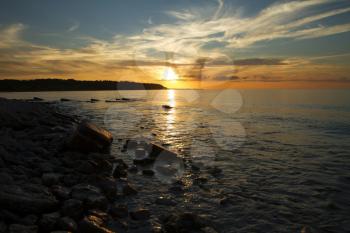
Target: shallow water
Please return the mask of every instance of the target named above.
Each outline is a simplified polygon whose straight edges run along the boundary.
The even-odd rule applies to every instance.
[[[140,191],[136,198],[122,200],[131,205],[141,205],[151,209],[155,216],[171,211],[184,210],[194,211],[209,217],[220,232],[299,232],[303,226],[307,225],[321,232],[350,232],[350,90],[219,90],[212,91],[196,90],[165,90],[163,91],[110,91],[68,92],[12,93],[1,93],[0,96],[11,98],[31,98],[35,96],[50,100],[65,98],[76,100],[71,102],[60,102],[59,105],[87,118],[98,122],[111,131],[116,139],[113,144],[112,153],[132,164],[133,153],[119,151],[124,142],[117,139],[136,138],[146,138],[161,144],[177,152],[184,158],[183,163],[177,161],[176,167],[184,188],[184,192],[170,192],[169,188],[177,186],[170,177],[164,177],[157,173],[155,178],[146,177],[140,174],[130,175],[129,179]],[[171,206],[155,204],[155,200],[161,196],[168,197],[177,202]],[[105,99],[122,98],[138,98],[131,102],[105,103]],[[209,170],[215,166],[222,170],[222,174],[211,175]],[[82,102],[91,98],[103,100],[95,103]],[[163,103],[175,107],[167,111],[162,108]],[[198,177],[207,177],[207,182],[198,182]],[[201,168],[200,172],[193,170],[191,164]],[[229,199],[225,205],[220,205],[220,200]]]

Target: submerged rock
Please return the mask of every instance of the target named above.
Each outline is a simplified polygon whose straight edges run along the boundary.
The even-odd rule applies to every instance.
[[[13,224],[9,226],[9,228],[8,232],[11,233],[37,233],[38,229],[38,227],[34,225],[30,226],[28,226],[17,224]]]
[[[131,212],[130,213],[131,218],[134,220],[146,220],[150,218],[150,211],[147,209],[138,209],[138,210]]]
[[[56,209],[58,203],[56,199],[52,196],[47,194],[44,188],[40,193],[39,189],[37,192],[32,192],[24,190],[17,186],[13,185],[2,185],[0,192],[0,204],[3,209],[7,209],[14,212],[22,214],[39,214],[45,212],[49,212]]]
[[[98,152],[105,151],[109,147],[113,140],[112,134],[108,131],[97,126],[87,121],[84,121],[79,124],[71,140],[68,145],[71,148],[83,152]]]
[[[95,216],[91,215],[90,215],[86,217],[79,223],[78,231],[82,233],[112,233],[114,232],[104,227],[104,225],[103,220]]]

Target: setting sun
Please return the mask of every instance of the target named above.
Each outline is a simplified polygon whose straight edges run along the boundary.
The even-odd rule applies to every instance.
[[[163,75],[163,79],[167,81],[175,81],[179,78],[177,74],[172,68],[168,67],[164,69]]]

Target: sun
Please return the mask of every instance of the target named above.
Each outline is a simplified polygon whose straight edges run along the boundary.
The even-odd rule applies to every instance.
[[[168,67],[164,69],[163,75],[163,79],[167,81],[175,81],[179,78],[177,74],[171,67]]]

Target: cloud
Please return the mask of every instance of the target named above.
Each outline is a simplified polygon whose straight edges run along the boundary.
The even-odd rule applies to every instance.
[[[155,24],[150,16],[143,32],[131,35],[125,35],[119,34],[107,41],[89,37],[80,38],[89,44],[81,48],[69,49],[62,49],[30,43],[24,40],[21,35],[26,28],[23,24],[13,24],[0,28],[0,64],[8,64],[0,70],[1,77],[8,75],[13,76],[17,75],[61,73],[75,74],[79,73],[97,71],[114,74],[133,68],[149,74],[162,67],[167,66],[173,67],[185,80],[214,80],[218,81],[251,80],[271,80],[289,76],[293,73],[298,69],[307,70],[304,74],[311,74],[312,69],[322,77],[328,76],[332,66],[319,66],[306,59],[255,57],[241,59],[232,57],[238,49],[251,49],[259,42],[286,38],[298,40],[305,40],[333,35],[350,31],[350,23],[315,26],[318,21],[350,12],[350,7],[341,8],[331,0],[285,1],[274,4],[262,10],[255,15],[243,16],[240,10],[231,7],[222,0],[216,0],[212,6],[187,9],[180,11],[166,11],[165,14],[173,18],[174,22],[167,24]],[[77,30],[80,26],[79,22],[75,22],[67,31],[72,32]],[[335,68],[334,76],[339,77],[344,75],[340,68]],[[257,76],[258,72],[265,74]]]
[[[80,24],[79,22],[74,22],[74,24],[66,30],[68,31],[66,32],[72,32],[77,30],[78,28],[79,30]]]

